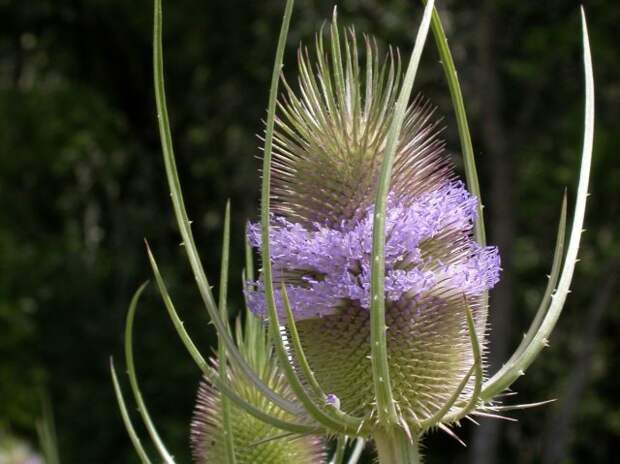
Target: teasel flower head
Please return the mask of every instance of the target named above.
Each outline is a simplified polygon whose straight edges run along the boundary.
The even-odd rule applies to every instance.
[[[285,286],[307,361],[324,391],[338,399],[342,411],[371,419],[377,416],[371,368],[370,315],[372,237],[376,190],[396,101],[403,81],[399,53],[392,48],[382,57],[374,39],[365,36],[361,50],[354,30],[340,31],[334,18],[328,43],[318,34],[313,56],[304,46],[298,53],[299,76],[297,90],[285,82],[286,94],[280,101],[274,136],[270,237],[274,286]],[[475,362],[467,314],[471,310],[478,339],[484,347],[487,306],[482,296],[499,281],[500,261],[497,248],[477,245],[472,236],[478,201],[457,177],[449,157],[445,155],[434,107],[420,95],[408,106],[395,154],[385,217],[385,299],[389,372],[393,372],[392,385],[401,420],[408,428],[419,431],[448,402]],[[263,282],[259,279],[248,290],[249,307],[258,315],[266,316]],[[261,224],[249,224],[248,235],[252,246],[261,247]],[[471,396],[475,379],[471,376],[453,404],[463,404]],[[275,300],[278,311],[284,317],[282,296],[278,293]]]
[[[303,47],[299,53],[299,82],[296,90],[284,80],[285,94],[277,101],[284,51],[294,0],[287,0],[274,63],[265,131],[260,225],[248,225],[248,244],[261,249],[262,267],[258,280],[253,277],[252,253],[246,249],[246,296],[248,308],[268,321],[274,356],[266,356],[258,363],[252,343],[234,342],[227,319],[226,297],[229,209],[226,214],[219,302],[214,297],[197,249],[183,199],[175,161],[164,91],[161,0],[155,0],[154,43],[154,83],[162,150],[173,207],[187,256],[203,302],[219,337],[217,369],[203,358],[180,320],[150,250],[149,256],[161,295],[182,342],[209,382],[202,387],[193,427],[193,449],[197,461],[235,463],[231,428],[240,426],[231,414],[248,414],[284,432],[258,445],[287,437],[336,436],[339,442],[332,462],[341,462],[347,437],[357,436],[356,452],[372,437],[381,463],[420,463],[419,439],[428,430],[436,427],[453,434],[449,426],[472,414],[492,415],[529,405],[503,405],[498,395],[511,386],[541,353],[561,313],[573,277],[584,220],[594,133],[594,82],[585,16],[582,9],[583,53],[585,73],[585,120],[580,174],[570,235],[566,235],[567,201],[564,197],[551,275],[536,316],[519,347],[500,370],[485,379],[486,292],[497,283],[501,267],[497,249],[486,246],[472,144],[456,71],[434,1],[427,1],[406,72],[401,74],[399,53],[391,49],[383,59],[373,39],[366,38],[361,48],[353,30],[342,33],[333,19],[327,46],[322,32],[316,37],[315,58]],[[462,147],[468,191],[456,175],[442,144],[432,106],[420,96],[409,102],[424,43],[431,27],[450,89]],[[157,433],[140,395],[131,354],[131,336],[126,336],[126,356],[131,386],[142,418],[164,463],[174,462]],[[121,412],[136,451],[149,463],[129,418],[113,364],[111,372]],[[322,449],[315,440],[301,441],[308,445],[292,462],[322,458]],[[228,433],[219,435],[220,415]],[[227,454],[223,459],[220,442],[227,442]],[[126,334],[132,332],[129,315]],[[348,462],[357,462],[359,451]]]
[[[232,434],[232,450],[237,464],[287,464],[292,462],[314,464],[325,461],[325,452],[323,440],[313,435],[302,436],[286,434],[280,429],[260,420],[238,407],[230,407],[224,412],[227,397],[206,377],[199,388],[196,406],[191,426],[191,446],[195,464],[218,464],[227,462],[227,432]],[[284,375],[277,365],[272,348],[261,325],[251,319],[255,316],[247,315],[245,330],[241,329],[240,320],[237,325],[236,340],[240,351],[261,379],[277,393],[290,400],[295,399]],[[291,415],[275,406],[250,383],[233,363],[228,363],[226,371],[227,382],[241,398],[267,415],[277,419],[288,420],[292,419]],[[216,369],[218,361],[214,358],[212,362]]]

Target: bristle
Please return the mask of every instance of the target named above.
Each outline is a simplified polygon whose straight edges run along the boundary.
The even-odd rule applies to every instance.
[[[215,450],[218,446],[218,442],[221,438],[219,433],[214,433],[214,431],[222,429],[221,419],[220,400],[219,393],[212,388],[205,380],[200,384],[197,396],[196,404],[190,427],[190,444],[193,458],[195,463],[203,463],[207,462],[208,457],[217,454],[223,453],[223,449],[224,443],[221,443],[222,450]]]
[[[322,39],[317,39],[316,57],[318,64],[313,68],[307,49],[301,47],[298,53],[299,73],[299,96],[285,80],[286,93],[279,103],[279,115],[276,121],[272,167],[272,212],[306,225],[317,223],[336,227],[343,220],[355,220],[373,202],[375,186],[391,121],[392,109],[398,92],[401,78],[399,61],[390,50],[381,65],[375,42],[365,39],[366,62],[361,72],[356,34],[345,34],[343,55],[326,54]],[[409,107],[403,127],[393,169],[393,192],[402,199],[410,199],[441,184],[453,179],[451,162],[443,154],[444,144],[438,137],[440,130],[432,118],[435,110],[429,102],[418,95]],[[336,68],[344,69],[344,85],[333,77]]]

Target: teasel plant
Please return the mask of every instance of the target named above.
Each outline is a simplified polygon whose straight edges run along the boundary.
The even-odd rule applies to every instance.
[[[373,37],[358,38],[354,29],[339,29],[336,16],[317,34],[312,54],[306,47],[299,48],[297,86],[283,76],[283,57],[294,1],[287,0],[275,56],[264,137],[260,222],[248,224],[245,247],[246,267],[243,277],[246,315],[230,327],[227,306],[228,258],[230,243],[230,206],[226,208],[219,293],[217,302],[202,264],[183,199],[175,159],[164,90],[161,0],[154,0],[154,77],[157,112],[165,169],[180,235],[204,305],[218,334],[218,352],[206,360],[195,345],[177,313],[150,248],[146,247],[158,289],[178,335],[204,376],[190,430],[195,463],[234,463],[327,462],[326,440],[337,443],[329,463],[344,463],[347,446],[354,445],[348,463],[356,463],[366,442],[373,442],[380,464],[421,463],[421,440],[436,428],[461,441],[453,429],[482,415],[502,419],[511,411],[547,403],[507,404],[509,389],[543,350],[561,313],[572,282],[584,221],[594,133],[594,83],[585,14],[581,10],[585,85],[585,118],[580,172],[571,227],[567,234],[567,197],[564,193],[549,281],[535,317],[519,346],[499,371],[489,374],[486,367],[488,292],[500,278],[499,250],[487,245],[473,148],[458,78],[441,20],[432,0],[424,1],[424,12],[407,65],[392,47],[382,56]],[[433,106],[421,96],[412,97],[414,82],[427,35],[432,31],[453,103],[461,146],[466,183],[460,181],[445,148]],[[143,285],[130,303],[125,332],[126,362],[131,389],[145,426],[163,463],[175,462],[158,433],[139,391],[132,350],[133,319]],[[142,463],[151,463],[132,423],[113,363],[110,368],[123,420]],[[253,249],[260,250],[260,272],[254,276]]]

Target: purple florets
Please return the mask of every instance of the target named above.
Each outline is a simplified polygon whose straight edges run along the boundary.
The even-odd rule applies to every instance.
[[[395,302],[403,297],[449,290],[468,296],[476,296],[492,287],[499,280],[500,262],[497,249],[493,247],[481,247],[471,240],[470,233],[476,213],[477,199],[468,193],[461,182],[448,182],[440,188],[420,195],[407,205],[390,196],[386,213],[385,271],[385,289],[386,301]],[[370,277],[370,258],[372,250],[373,207],[371,207],[356,221],[343,221],[337,229],[314,223],[310,229],[279,216],[272,216],[270,241],[277,310],[283,315],[283,308],[279,289],[281,282],[285,284],[294,315],[301,320],[335,313],[343,305],[357,305],[369,309]],[[264,289],[262,281],[252,282],[246,292],[249,307],[255,314],[265,315]],[[260,224],[249,224],[248,229],[250,244],[257,249],[261,246]]]

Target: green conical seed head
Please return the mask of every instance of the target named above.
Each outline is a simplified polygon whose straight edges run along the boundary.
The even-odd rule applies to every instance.
[[[239,408],[232,406],[230,409],[235,459],[237,464],[262,464],[319,463],[323,461],[323,446],[317,437],[306,437],[294,439],[288,437],[280,438],[285,432],[257,419]],[[226,456],[225,429],[223,424],[222,393],[204,381],[199,391],[197,404],[192,425],[192,448],[194,460],[197,464],[227,464]],[[278,411],[265,400],[260,401],[263,411],[275,417],[290,419],[289,415]]]
[[[314,464],[324,462],[325,453],[323,440],[315,436],[300,436],[288,433],[270,424],[264,422],[236,406],[228,399],[228,407],[236,464],[287,464],[291,463]],[[223,402],[224,396],[220,391],[204,379],[200,386],[191,428],[191,441],[193,457],[196,464],[227,464],[227,457]],[[236,336],[238,348],[248,363],[261,379],[274,391],[289,401],[294,401],[295,397],[278,365],[267,339],[264,327],[252,315],[247,314],[245,330],[242,334],[240,322],[237,326]],[[272,417],[291,422],[299,422],[300,418],[285,412],[276,406],[251,384],[236,365],[228,363],[226,371],[230,385],[242,399]]]

